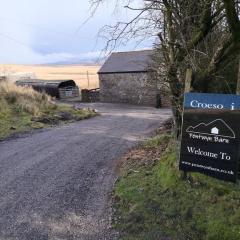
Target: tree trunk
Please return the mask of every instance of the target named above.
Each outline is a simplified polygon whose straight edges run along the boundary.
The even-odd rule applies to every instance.
[[[168,79],[171,91],[172,99],[172,107],[174,122],[174,135],[177,141],[179,138],[181,133],[182,119],[182,98],[181,94],[182,90],[182,87],[179,81],[177,72],[177,68],[176,68],[173,63],[169,68],[168,71]]]
[[[180,111],[179,110],[175,103],[172,104],[175,104],[172,108],[174,120],[174,134],[175,140],[179,140],[181,136],[182,122],[182,112]]]
[[[175,91],[175,95],[176,94],[173,98],[172,103],[173,108],[174,124],[175,127],[174,132],[175,138],[176,140],[180,140],[181,136],[183,113],[183,97],[180,93],[178,88],[178,91]],[[186,73],[185,84],[185,93],[190,92],[191,90],[192,78],[193,74],[192,69],[187,69]],[[176,84],[175,87],[177,87]],[[177,77],[176,75],[175,77]]]

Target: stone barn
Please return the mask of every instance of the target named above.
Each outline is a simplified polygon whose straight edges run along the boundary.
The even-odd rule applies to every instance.
[[[112,53],[106,61],[101,68],[98,73],[100,82],[100,102],[119,103],[126,103],[131,104],[151,106],[158,107],[164,106],[158,87],[157,80],[153,76],[151,69],[152,58],[153,50],[146,50],[142,51],[120,52]]]

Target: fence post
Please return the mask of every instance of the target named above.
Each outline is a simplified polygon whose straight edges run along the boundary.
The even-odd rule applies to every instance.
[[[193,73],[192,69],[187,69],[186,73],[185,84],[185,93],[190,92],[191,88],[191,84],[193,75]]]
[[[238,69],[239,67],[238,74],[237,81],[236,94],[239,95],[240,95],[240,61],[239,59],[239,64]]]
[[[239,59],[238,73],[237,80],[236,95],[240,95],[240,61]],[[240,160],[239,158],[238,167],[238,176],[240,176]]]
[[[88,90],[90,87],[90,81],[89,76],[89,72],[87,70],[87,74],[88,86]]]
[[[191,91],[191,85],[192,81],[193,73],[192,69],[187,69],[186,73],[185,82],[185,88],[184,93],[187,93]],[[189,177],[187,172],[185,171],[183,171],[181,175],[181,178],[185,180],[189,178],[187,177]]]

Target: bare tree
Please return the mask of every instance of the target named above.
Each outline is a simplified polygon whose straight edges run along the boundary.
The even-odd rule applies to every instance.
[[[191,84],[192,91],[203,92],[207,92],[211,91],[210,86],[216,79],[220,71],[230,65],[239,58],[240,48],[240,33],[239,8],[239,2],[235,0],[201,0],[197,1],[187,0],[143,0],[141,6],[133,7],[134,1],[129,0],[123,1],[126,8],[136,12],[136,16],[128,22],[119,22],[114,26],[106,26],[101,29],[101,34],[106,40],[106,49],[112,51],[118,44],[125,44],[128,40],[133,38],[139,41],[154,36],[158,37],[159,42],[156,46],[156,63],[158,63],[155,67],[161,78],[165,80],[171,92],[175,126],[175,132],[177,139],[180,135],[180,131],[182,122],[182,105],[185,86],[185,74],[187,69],[191,67],[194,77]],[[95,7],[104,0],[96,0],[91,2]],[[218,83],[224,80],[219,77]]]

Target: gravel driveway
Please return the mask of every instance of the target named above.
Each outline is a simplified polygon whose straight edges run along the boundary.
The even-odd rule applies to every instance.
[[[141,139],[147,136],[158,127],[171,115],[170,110],[165,109],[159,110],[151,108],[124,105],[102,104],[93,104],[81,105],[98,109],[101,115],[97,117],[72,124],[45,130],[0,143],[0,240],[16,239],[21,240],[66,240],[71,239],[88,240],[110,240],[115,239],[115,234],[110,229],[110,194],[116,177],[114,171],[118,159],[137,143]]]

